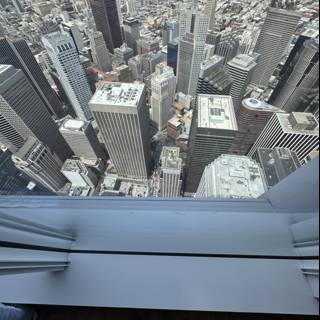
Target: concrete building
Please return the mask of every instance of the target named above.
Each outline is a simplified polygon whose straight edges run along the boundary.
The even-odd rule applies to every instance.
[[[167,65],[173,68],[175,75],[177,74],[177,70],[178,54],[179,42],[177,39],[168,43],[167,48]]]
[[[319,42],[315,40],[309,40],[304,42],[304,49],[295,64],[291,74],[285,83],[280,82],[282,86],[278,95],[274,100],[274,105],[288,112],[303,111],[304,106],[313,98],[313,89],[319,86]],[[308,97],[311,93],[311,99]]]
[[[222,155],[205,168],[195,197],[198,198],[208,198],[208,197],[224,199],[241,199],[258,198],[266,192],[266,185],[264,180],[264,176],[260,167],[255,161],[250,158],[245,156],[226,155]]]
[[[78,52],[82,50],[84,47],[83,37],[80,31],[78,26],[73,22],[64,22],[61,24],[61,28],[63,32],[69,33],[69,34],[72,38],[75,44],[78,51]]]
[[[319,148],[319,125],[314,116],[310,113],[293,113],[289,114],[285,113],[275,113],[260,135],[248,154],[251,158],[258,149],[273,149],[277,147],[286,148],[296,152],[298,158],[301,164],[304,162],[304,158],[312,151]]]
[[[164,57],[161,51],[157,51],[159,52],[150,52],[147,54],[143,55],[142,59],[143,61],[143,67],[144,79],[154,73],[157,65],[165,61]]]
[[[0,142],[6,146],[13,153],[20,149],[31,135],[40,141],[57,155],[63,161],[73,153],[59,132],[58,127],[52,118],[42,100],[21,70],[18,70],[11,66],[5,65],[0,65]]]
[[[141,84],[109,83],[105,83],[96,93],[90,102],[90,107],[96,120],[108,152],[118,174],[122,179],[146,181],[149,175],[150,159],[149,130],[149,115],[146,104],[146,97],[145,86]]]
[[[128,18],[124,20],[123,24],[125,40],[129,48],[133,49],[134,55],[137,55],[138,51],[137,44],[137,42],[140,38],[140,23],[138,19],[132,17],[128,17]]]
[[[133,81],[132,76],[131,70],[130,69],[127,65],[123,64],[115,68],[114,71],[116,72],[117,76],[117,81],[120,82],[130,83]]]
[[[259,163],[262,168],[265,177],[265,181],[269,190],[281,181],[298,169],[301,166],[298,158],[295,152],[285,148],[276,148],[272,149],[258,149],[252,157]]]
[[[30,136],[25,143],[17,152],[13,154],[12,159],[18,169],[30,177],[31,180],[42,187],[52,192],[57,193],[63,188],[67,181],[60,171],[62,167],[63,163],[58,156],[36,139]]]
[[[186,179],[185,192],[190,193],[195,193],[199,184],[203,172],[206,166],[212,162],[221,155],[228,153],[229,149],[232,144],[238,130],[232,99],[230,96],[208,95],[199,95],[197,101],[197,105],[194,111],[189,142],[189,147],[187,163],[187,175]]]
[[[208,14],[209,18],[209,24],[208,29],[213,31],[215,29],[216,19],[216,12],[218,0],[208,0],[205,8],[205,12]]]
[[[157,125],[160,131],[167,126],[167,123],[170,117],[170,109],[172,108],[175,97],[176,83],[176,78],[174,72],[172,68],[162,63],[157,65],[155,74],[152,75],[151,84],[151,105],[152,119]]]
[[[180,157],[180,149],[175,147],[164,147],[162,151],[161,158],[161,167],[160,190],[160,195],[163,197],[172,198],[180,196],[182,184],[182,160]]]
[[[226,71],[224,67],[223,61],[223,57],[215,55],[209,59],[201,63],[199,78],[197,88],[197,94],[204,94],[225,95],[229,95],[232,84],[232,79]]]
[[[108,49],[113,55],[114,49],[120,47],[123,43],[118,10],[117,0],[90,0],[91,7],[96,27],[98,31],[102,32],[106,45]]]
[[[41,69],[28,45],[25,40],[20,39],[18,40],[12,41],[7,38],[0,38],[0,64],[12,65],[14,68],[22,70],[25,76],[29,81],[33,88],[35,90],[50,114],[57,118],[61,118],[65,115],[62,104],[57,95],[52,89]]]
[[[227,63],[227,73],[231,76],[232,80],[232,84],[230,94],[232,96],[234,104],[236,115],[238,112],[240,107],[247,88],[250,83],[252,75],[257,64],[254,57],[250,55],[244,54],[240,54]]]
[[[81,160],[75,159],[67,159],[63,165],[61,169],[62,174],[69,180],[72,185],[72,187],[88,187],[95,188],[98,182],[98,178],[91,169],[82,163]]]
[[[179,37],[179,23],[177,20],[173,19],[170,19],[165,22],[163,33],[163,45],[166,46],[167,46],[169,42],[171,42],[175,40]]]
[[[215,54],[224,57],[224,64],[226,64],[237,55],[239,46],[239,41],[238,36],[231,33],[226,33],[220,37],[215,47]]]
[[[90,122],[85,121],[81,120],[75,120],[70,117],[66,117],[62,122],[60,126],[60,132],[76,156],[80,158],[84,158],[88,160],[106,159],[105,153]]]
[[[129,47],[125,44],[124,43],[121,47],[117,48],[114,50],[114,54],[117,59],[120,63],[124,63],[128,65],[128,63],[129,59],[133,58],[134,54],[134,53],[133,49]]]
[[[287,10],[269,7],[267,16],[263,26],[254,51],[260,55],[257,62],[258,64],[252,76],[252,83],[261,87],[267,87],[271,76],[279,63],[286,48],[291,38],[297,27],[300,18],[300,14],[292,10]]]
[[[206,36],[208,29],[209,17],[199,11],[192,9],[185,9],[187,10],[180,15],[180,37],[178,58],[177,81],[177,90],[186,94],[196,95],[197,84],[200,70],[200,66],[204,59],[204,51]]]
[[[70,102],[78,118],[82,120],[88,120],[92,119],[92,115],[88,107],[88,103],[92,95],[91,89],[87,79],[85,71],[82,65],[75,45],[72,38],[66,33],[55,32],[44,36],[42,38],[43,43],[46,48],[59,77]]]
[[[284,113],[281,109],[277,108],[262,101],[252,98],[246,98],[242,103],[237,115],[238,131],[234,141],[230,149],[230,153],[235,154],[242,155],[246,155],[250,150],[265,127],[273,115],[277,112]]]
[[[136,56],[132,58],[128,61],[128,65],[130,69],[132,76],[133,79],[131,80],[135,81],[137,80],[143,82],[144,78],[144,71],[143,56],[139,55]]]
[[[158,40],[156,39],[146,37],[142,37],[138,40],[137,41],[137,46],[138,54],[141,55],[153,52],[158,52],[160,49],[160,45]]]
[[[92,31],[89,35],[89,36],[91,51],[93,62],[99,69],[105,72],[108,72],[112,70],[112,65],[110,56],[105,42],[103,36],[102,32],[98,31]]]

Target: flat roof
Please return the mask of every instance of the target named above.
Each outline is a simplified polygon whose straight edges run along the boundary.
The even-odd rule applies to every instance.
[[[255,63],[255,58],[250,55],[246,54],[239,54],[230,61],[229,60],[228,65],[233,66],[240,69],[247,71],[249,71],[257,65],[256,61]]]
[[[275,112],[279,112],[283,113],[284,112],[283,110],[278,108],[263,101],[259,100],[255,98],[247,98],[242,101],[243,106],[247,108],[248,109],[260,111]]]
[[[291,114],[285,113],[277,113],[276,116],[278,117],[279,121],[280,124],[284,132],[288,133],[297,134],[314,135],[319,136],[319,125],[317,128],[310,130],[308,130],[294,129],[290,121],[290,118]],[[302,119],[303,115],[300,114],[302,114],[310,116],[312,116],[317,123],[317,121],[311,113],[295,113],[296,115],[298,114],[297,120],[298,119]]]
[[[63,129],[72,130],[76,130],[78,131],[82,129],[86,124],[86,122],[81,120],[79,120],[69,119],[64,122],[62,127]]]
[[[176,147],[164,147],[162,153],[161,157],[162,161],[162,169],[173,169],[177,170],[181,169],[182,161],[182,160],[180,157],[180,149]]]
[[[92,98],[89,104],[102,105],[123,106],[134,107],[138,106],[143,94],[145,85],[136,83],[124,83],[108,82],[104,83],[102,87],[98,89]]]
[[[235,114],[234,109],[233,101],[231,96],[214,95],[198,95],[198,127],[215,129],[238,130],[238,127]]]

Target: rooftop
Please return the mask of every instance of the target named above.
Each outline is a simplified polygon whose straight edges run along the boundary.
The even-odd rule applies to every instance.
[[[310,113],[294,113],[290,114],[286,113],[277,113],[276,115],[284,132],[289,133],[295,134],[299,134],[314,135],[319,136],[319,126],[316,127],[312,129],[307,128],[308,124],[312,125],[311,126],[310,128],[314,127],[318,123],[315,117]]]
[[[280,109],[261,100],[260,100],[253,98],[246,98],[248,99],[244,99],[242,103],[244,107],[245,107],[248,109],[261,111],[274,112],[284,112],[284,111]]]
[[[198,95],[198,127],[214,129],[238,130],[238,128],[234,110],[233,102],[231,96],[209,95]]]
[[[84,164],[82,164],[80,160],[74,159],[67,159],[64,164],[62,168],[61,167],[61,171],[70,172],[81,172],[86,171],[86,168]]]
[[[247,71],[249,71],[257,65],[256,61],[255,63],[255,58],[250,55],[246,54],[241,54],[239,55],[238,55],[230,61],[229,60],[228,65],[233,66],[240,69]]]
[[[86,126],[86,122],[81,120],[68,119],[64,121],[61,127],[62,130],[79,131],[85,127]]]
[[[182,160],[180,157],[180,149],[176,147],[164,147],[162,153],[161,157],[162,161],[162,169],[171,169],[180,170],[182,165]]]
[[[134,107],[138,106],[143,94],[144,90],[144,84],[120,83],[106,82],[108,83],[104,83],[102,87],[96,91],[89,104],[101,105],[124,106],[130,107]]]

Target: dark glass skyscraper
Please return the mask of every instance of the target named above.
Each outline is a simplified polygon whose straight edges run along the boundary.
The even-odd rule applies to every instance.
[[[21,69],[28,80],[43,102],[50,114],[60,118],[64,116],[63,106],[57,95],[50,86],[41,69],[34,57],[25,40],[22,39],[14,41],[4,38],[0,38],[0,64],[12,65],[15,69]]]
[[[91,0],[91,6],[96,26],[98,31],[102,32],[105,41],[108,49],[112,54],[115,48],[117,48],[121,46],[123,42],[120,24],[117,8],[116,0]]]
[[[177,69],[178,51],[179,44],[177,40],[174,40],[168,43],[168,44],[167,65],[173,68],[174,70],[175,75],[176,75]]]

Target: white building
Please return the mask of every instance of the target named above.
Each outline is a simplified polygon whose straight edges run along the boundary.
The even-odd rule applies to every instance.
[[[90,102],[90,106],[111,159],[120,178],[131,180],[146,181],[149,174],[150,161],[149,114],[146,104],[146,90],[144,84],[114,83],[105,83],[95,94]]]
[[[174,74],[174,71],[171,67],[167,66],[163,63],[156,65],[156,72],[152,75],[151,82],[151,103],[152,119],[158,125],[158,129],[161,130],[168,125],[167,124],[170,117],[170,110],[173,105],[175,97],[176,83],[176,78]]]
[[[164,147],[161,156],[161,168],[160,189],[160,193],[162,197],[179,197],[181,192],[182,180],[181,176],[182,174],[182,160],[180,157],[180,149],[175,147]]]
[[[88,107],[88,104],[92,95],[91,89],[86,76],[85,70],[81,64],[77,49],[72,38],[67,33],[53,32],[55,33],[48,34],[42,37],[43,44],[47,50],[53,64],[58,74],[63,87],[74,110],[78,117],[83,120],[88,120],[92,119],[92,115]]]
[[[245,156],[227,155],[222,155],[212,163],[206,167],[203,174],[195,198],[207,198],[209,197],[227,199],[237,199],[258,198],[265,193],[267,189],[262,170],[256,162],[250,158]]]
[[[319,126],[317,121],[311,113],[275,113],[268,123],[249,152],[248,154],[251,158],[258,149],[273,149],[277,147],[286,148],[292,151],[295,151],[300,162],[303,163],[305,158],[310,154],[310,152],[319,148]]]

